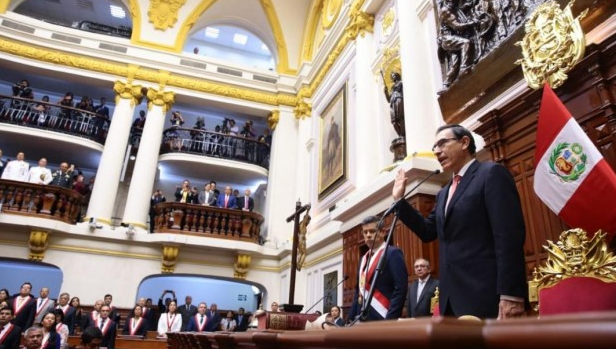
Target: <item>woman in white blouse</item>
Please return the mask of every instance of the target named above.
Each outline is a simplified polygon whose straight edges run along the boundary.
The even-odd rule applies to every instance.
[[[61,341],[61,349],[66,349],[67,347],[67,342],[69,334],[69,330],[67,326],[68,325],[63,324],[64,314],[64,312],[60,309],[55,309],[53,313],[54,313],[56,321],[56,332],[60,335]]]
[[[168,312],[161,314],[158,324],[157,330],[159,337],[166,337],[166,333],[171,332],[179,332],[181,328],[182,324],[182,318],[180,314],[176,313],[177,305],[175,301],[171,301],[168,307]]]

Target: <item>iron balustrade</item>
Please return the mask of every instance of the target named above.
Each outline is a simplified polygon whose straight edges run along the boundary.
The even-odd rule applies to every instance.
[[[233,160],[254,164],[268,169],[269,165],[270,148],[269,144],[241,136],[235,136],[228,134],[188,128],[173,127],[164,130],[160,153],[162,154],[175,152],[188,153]]]
[[[54,103],[33,100],[10,96],[0,95],[0,122],[19,125],[64,133],[85,138],[104,144],[108,131],[110,119],[102,116],[98,116],[95,112],[64,106]]]
[[[237,209],[229,209],[193,204],[174,202],[158,203],[154,208],[155,212],[154,219],[154,233],[184,233],[194,235],[228,239],[258,243],[259,239],[260,231],[264,218],[258,213],[244,211]]]
[[[84,199],[82,195],[70,189],[52,185],[35,184],[25,182],[1,179],[0,182],[0,211],[4,214],[17,214],[27,216],[52,219],[71,224],[76,224],[81,208],[84,203]]]

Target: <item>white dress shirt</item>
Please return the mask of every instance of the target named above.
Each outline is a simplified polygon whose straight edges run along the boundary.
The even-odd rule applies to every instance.
[[[38,166],[30,168],[28,173],[28,177],[27,182],[31,183],[40,184],[49,184],[53,179],[51,171],[47,168]]]
[[[29,164],[22,160],[13,160],[8,163],[3,173],[1,178],[4,179],[19,181],[27,181],[28,176]]]

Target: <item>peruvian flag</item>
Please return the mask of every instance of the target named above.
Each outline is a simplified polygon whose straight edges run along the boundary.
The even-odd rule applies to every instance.
[[[581,228],[591,235],[600,229],[607,233],[610,239],[616,232],[616,175],[597,149],[547,83],[544,87],[538,122],[535,161],[534,190],[541,200],[555,213],[573,228]]]

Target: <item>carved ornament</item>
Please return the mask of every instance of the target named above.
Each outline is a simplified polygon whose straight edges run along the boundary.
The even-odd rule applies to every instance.
[[[276,109],[277,110],[272,110],[271,114],[269,115],[267,120],[268,122],[269,127],[271,130],[275,130],[279,121],[280,115],[280,111]]]
[[[175,267],[179,253],[179,247],[171,245],[163,245],[162,250],[162,258],[161,273],[174,273]]]
[[[141,103],[143,97],[142,89],[142,85],[134,85],[129,82],[124,82],[117,80],[114,84],[113,88],[115,93],[115,101],[116,105],[118,104],[120,99],[129,99],[131,107],[136,107],[134,106]]]
[[[338,17],[340,10],[342,6],[342,0],[325,0],[323,5],[321,19],[322,25],[324,29],[329,29],[336,21]]]
[[[577,228],[565,231],[560,234],[558,242],[554,243],[548,240],[548,246],[543,246],[548,254],[548,259],[545,265],[534,269],[533,278],[529,283],[529,300],[535,302],[538,298],[538,289],[551,286],[567,278],[583,276],[595,278],[608,282],[616,282],[616,256],[610,251],[605,239],[606,234],[598,231],[590,240],[585,230]]]
[[[567,78],[567,73],[583,58],[585,50],[585,38],[581,26],[580,20],[586,16],[588,9],[582,12],[578,17],[574,18],[571,11],[572,1],[562,11],[556,1],[549,1],[538,6],[530,17],[525,26],[526,33],[522,41],[517,43],[522,49],[523,58],[515,62],[522,66],[524,76],[530,88],[537,89],[548,83],[553,89],[561,86]]]
[[[234,278],[243,279],[245,279],[249,269],[251,261],[251,256],[249,255],[242,254],[238,254],[234,263]]]
[[[356,39],[358,35],[364,36],[366,32],[372,33],[374,28],[373,29],[374,21],[374,15],[361,11],[359,7],[351,7],[350,16],[350,22],[346,28],[347,34],[350,36],[352,40]]]
[[[186,2],[186,0],[150,0],[150,6],[148,12],[148,17],[150,22],[153,23],[155,29],[165,31],[165,30],[174,26],[178,19],[178,14],[179,10]]]
[[[395,7],[392,5],[383,18],[382,23],[381,22],[383,37],[385,37],[386,38],[390,36],[395,26],[396,16],[396,14]]]
[[[163,108],[163,114],[170,110],[175,101],[175,93],[171,91],[164,91],[164,88],[158,88],[160,89],[149,88],[147,93],[148,105],[148,110],[151,110],[153,105],[160,106]]]
[[[30,234],[29,243],[29,252],[28,259],[35,261],[41,261],[44,259],[45,253],[48,247],[49,237],[49,232],[43,231],[32,230]]]

